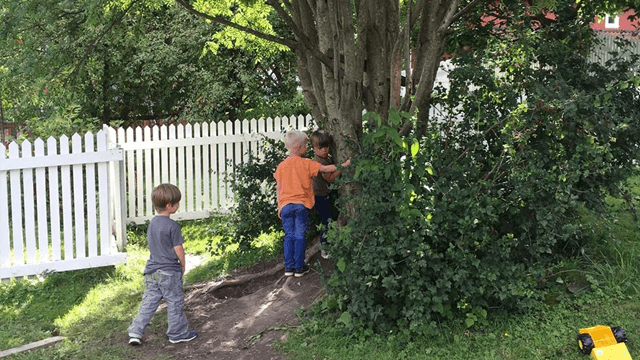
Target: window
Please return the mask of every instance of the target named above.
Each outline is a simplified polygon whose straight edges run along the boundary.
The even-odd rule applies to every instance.
[[[605,28],[619,28],[619,18],[618,16],[614,16],[606,15],[605,18]]]

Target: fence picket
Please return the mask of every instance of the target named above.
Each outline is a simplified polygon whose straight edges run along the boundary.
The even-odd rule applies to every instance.
[[[87,225],[86,230],[88,241],[88,257],[94,257],[98,255],[98,234],[96,188],[95,164],[85,164],[86,198],[86,215]],[[88,131],[84,137],[85,153],[95,153],[94,135]]]
[[[73,245],[73,225],[71,186],[70,165],[65,165],[60,168],[61,176],[62,197],[63,229],[63,237],[64,259],[67,260],[73,259],[74,246]],[[63,135],[60,139],[59,145],[61,155],[69,155],[69,144],[67,136]]]
[[[153,173],[152,188],[162,183],[162,180],[160,176],[160,149],[157,147],[153,147]],[[160,139],[159,132],[159,128],[157,125],[152,128],[152,138],[155,142]],[[153,213],[153,210],[149,213]]]
[[[78,164],[72,166],[73,177],[72,181],[73,193],[73,206],[75,217],[74,226],[75,224],[75,258],[82,258],[86,257],[86,234],[85,219],[84,202],[85,200],[83,179],[84,181],[83,166],[84,165]],[[72,135],[72,153],[77,154],[82,153],[82,138],[77,134]]]
[[[257,133],[259,137],[259,138],[256,142],[256,150],[255,155],[256,153],[257,158],[261,160],[264,159],[264,153],[261,145],[263,140],[262,136],[259,135],[266,135],[265,133],[269,130],[265,128],[265,122],[262,118],[257,121]]]
[[[169,147],[161,147],[161,168],[162,178],[161,182],[164,183],[170,182],[169,173]],[[168,140],[168,129],[166,125],[162,125],[160,129],[160,140]]]
[[[144,204],[146,197],[146,192],[144,191],[143,170],[143,150],[134,150],[133,154],[135,158],[135,174],[128,175],[135,179],[134,191],[137,204],[136,215],[134,216],[141,217],[144,213]],[[135,132],[135,137],[132,141],[143,141],[142,132],[142,127],[136,127]]]
[[[21,203],[22,203],[21,195],[22,191],[20,179],[20,170],[11,170],[10,173],[11,199],[11,210],[13,237],[13,251],[14,263],[20,265],[24,264],[23,229],[23,216]],[[9,146],[9,159],[18,159],[20,155],[18,145],[12,142]]]
[[[173,184],[177,185],[177,173],[176,169],[177,163],[177,156],[176,158],[177,148],[175,147],[169,147],[169,164],[168,168],[169,172],[169,182]],[[169,140],[176,140],[176,126],[172,124],[168,128]]]
[[[8,193],[7,184],[7,171],[0,171],[0,267],[5,266],[9,266],[10,262],[11,252],[10,238],[9,215]],[[0,142],[0,160],[4,160],[6,157],[6,147]]]
[[[45,167],[40,167],[35,169],[36,177],[36,195],[37,217],[38,241],[39,261],[42,262],[47,261],[49,257],[48,221],[47,220],[47,210],[46,175]],[[35,149],[34,154],[37,157],[45,157],[44,141],[39,138],[35,140],[34,145]]]
[[[202,206],[203,206],[202,210],[209,210],[211,205],[210,201],[211,197],[210,182],[211,174],[209,170],[210,168],[209,162],[210,152],[209,154],[210,145],[205,143],[202,147],[202,199]],[[202,138],[206,138],[210,136],[209,127],[209,123],[203,122],[201,129]]]
[[[185,180],[186,192],[183,192],[184,203],[183,208],[192,213],[195,209],[194,202],[194,179],[193,167],[194,147],[197,147],[197,145],[193,146],[185,146],[184,148],[186,165]],[[193,133],[191,124],[187,124],[185,127],[185,139],[193,139]]]
[[[185,179],[186,176],[185,171],[185,147],[182,141],[179,141],[177,147],[177,182],[176,184],[179,188],[184,197],[187,197],[185,192],[186,188]],[[176,137],[178,140],[184,140],[184,124],[179,124],[176,128]],[[188,208],[183,206],[183,210],[184,209]]]
[[[144,166],[144,174],[140,175],[143,176],[145,180],[145,186],[144,190],[142,194],[143,201],[146,205],[146,209],[144,213],[148,214],[153,213],[152,204],[150,200],[150,195],[152,187],[152,177],[149,175],[152,174],[152,168],[151,149],[144,149],[144,160],[143,158]],[[151,141],[151,133],[149,127],[145,127],[143,132],[144,134],[144,141]],[[138,154],[141,156],[143,154]],[[145,174],[150,174],[145,176]]]
[[[52,260],[57,261],[61,260],[62,256],[61,234],[60,221],[60,200],[58,171],[58,167],[53,166],[48,167],[49,181],[49,192],[51,235],[51,240]],[[56,156],[58,152],[57,149],[57,140],[50,136],[47,141],[47,156]]]
[[[127,184],[128,203],[129,205],[127,213],[129,217],[134,217],[138,214],[136,214],[135,194],[136,190],[134,176],[135,176],[134,159],[135,151],[127,152],[127,157],[126,161],[127,167],[127,173],[128,186]],[[134,142],[134,136],[133,129],[129,127],[126,130],[126,136],[123,140],[123,145],[125,144]]]
[[[125,220],[126,216],[126,190],[125,169],[123,161],[111,161],[108,166],[109,176],[109,189],[111,193],[108,204],[109,208],[109,218],[112,223],[114,230],[109,229],[113,234],[114,241],[120,251],[124,251],[126,236]],[[112,128],[106,127],[108,129],[109,143],[108,148],[111,149],[115,147],[119,149],[123,147],[122,140],[124,133],[121,128],[116,131]]]
[[[218,202],[218,207],[223,207],[225,203],[226,197],[226,183],[224,180],[224,175],[226,167],[225,160],[226,149],[226,144],[221,143],[216,145],[217,147],[216,159],[217,165],[216,177],[218,188],[217,186]],[[224,138],[226,134],[225,126],[225,122],[217,122],[217,133],[218,137]]]
[[[99,222],[100,244],[100,255],[106,255],[110,253],[111,226],[109,194],[110,189],[109,172],[109,165],[105,162],[97,163],[98,191]],[[97,143],[97,151],[102,152],[107,151],[107,134],[102,130],[98,132]]]
[[[229,206],[231,201],[230,200],[232,197],[232,190],[228,180],[229,180],[229,175],[233,172],[234,154],[234,145],[230,140],[225,143],[225,156],[224,163],[225,161],[224,173],[225,193],[225,197],[224,206],[225,208]],[[233,122],[227,121],[225,124],[225,135],[234,135],[234,129]]]
[[[274,131],[278,132],[282,132],[283,128],[283,125],[280,118],[278,117],[276,117],[276,118],[272,120],[271,119],[267,119],[273,121],[274,125]]]
[[[193,183],[195,194],[195,211],[203,211],[202,202],[202,190],[201,185],[203,181],[202,154],[202,146],[198,142],[194,147],[193,159],[192,159],[188,169],[192,169],[194,179]],[[199,124],[194,124],[193,128],[194,134],[194,138],[202,139],[201,128]]]
[[[23,194],[23,201],[24,230],[26,253],[26,263],[31,264],[36,262],[36,245],[35,222],[34,195],[33,170],[32,168],[22,170]],[[21,158],[26,159],[32,158],[32,148],[31,143],[26,139],[21,145]]]
[[[250,138],[251,133],[250,128],[249,121],[245,119],[245,120],[242,121],[242,132],[244,135],[245,140],[242,144],[242,148],[240,153],[240,157],[241,159],[239,163],[243,163],[247,162],[250,155],[251,148],[250,143],[251,143]]]

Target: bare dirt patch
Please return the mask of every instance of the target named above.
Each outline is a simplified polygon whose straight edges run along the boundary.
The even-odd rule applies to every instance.
[[[281,259],[257,265],[239,272],[230,278],[194,285],[185,290],[185,312],[190,322],[190,327],[197,330],[199,334],[197,338],[187,343],[171,344],[166,337],[166,323],[148,327],[141,346],[133,348],[135,359],[230,359],[263,360],[286,359],[285,355],[274,350],[270,344],[284,336],[283,328],[297,325],[296,309],[307,308],[325,292],[321,284],[321,275],[314,268],[302,278],[285,278]],[[307,250],[307,263],[312,265],[319,261],[325,269],[330,266],[329,261],[320,258],[317,243]],[[122,337],[123,343],[128,340]]]

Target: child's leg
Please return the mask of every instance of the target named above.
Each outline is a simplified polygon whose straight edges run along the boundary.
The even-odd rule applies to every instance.
[[[320,233],[320,243],[326,243],[325,234],[328,227],[329,220],[333,219],[333,212],[331,199],[329,195],[323,196],[315,196],[315,208],[319,215],[321,222],[323,226],[323,229]]]
[[[285,269],[294,269],[295,265],[294,259],[295,249],[294,245],[295,243],[294,235],[295,231],[295,209],[296,205],[292,204],[288,204],[282,208],[281,212],[281,216],[282,224],[284,231],[284,263]]]
[[[297,270],[302,269],[305,265],[306,236],[306,231],[308,226],[309,220],[309,209],[301,205],[295,210],[295,224],[294,239],[295,243],[294,262],[295,260],[294,268]]]
[[[178,339],[185,335],[188,331],[189,323],[183,311],[184,305],[184,298],[182,282],[183,278],[181,272],[164,272],[163,270],[161,284],[160,286],[162,293],[167,305],[168,325],[167,334],[170,339]]]
[[[161,276],[159,272],[144,275],[145,289],[138,313],[136,317],[128,328],[128,332],[130,337],[142,338],[142,336],[149,322],[156,311],[161,301],[163,295],[160,289],[160,284]]]

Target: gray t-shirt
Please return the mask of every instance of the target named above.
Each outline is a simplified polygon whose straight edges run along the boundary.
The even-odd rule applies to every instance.
[[[148,245],[150,252],[150,257],[144,270],[144,274],[154,273],[158,270],[169,271],[176,271],[181,272],[181,265],[174,250],[174,246],[183,244],[184,240],[181,233],[181,227],[176,221],[166,216],[155,216],[151,221],[148,227],[147,233]]]

